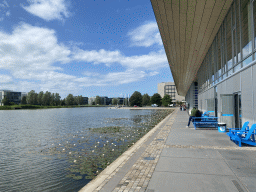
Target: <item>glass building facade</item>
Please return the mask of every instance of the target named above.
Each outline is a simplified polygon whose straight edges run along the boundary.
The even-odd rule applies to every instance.
[[[198,83],[199,93],[209,88],[231,76],[235,73],[251,64],[256,58],[256,0],[234,0],[213,42],[206,55],[198,72]]]
[[[199,109],[206,111],[211,111],[213,115],[219,116],[220,121],[227,123],[227,127],[241,127],[245,121],[249,121],[251,125],[256,122],[256,40],[256,0],[234,0],[225,17],[199,69],[197,74],[198,90],[198,97]],[[192,97],[187,94],[186,99]]]

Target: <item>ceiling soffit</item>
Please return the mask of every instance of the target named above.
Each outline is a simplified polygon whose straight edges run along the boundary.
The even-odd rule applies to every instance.
[[[159,29],[172,74],[179,95],[185,96],[192,82],[196,80],[197,72],[201,64],[221,25],[228,10],[234,0],[155,0],[151,0],[152,5]]]

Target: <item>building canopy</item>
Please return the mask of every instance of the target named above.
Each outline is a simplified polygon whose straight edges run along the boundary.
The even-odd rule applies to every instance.
[[[161,36],[172,74],[179,95],[185,96],[192,82],[196,80],[198,71],[202,62],[218,31],[233,1],[234,0],[151,0],[152,5],[155,15]]]

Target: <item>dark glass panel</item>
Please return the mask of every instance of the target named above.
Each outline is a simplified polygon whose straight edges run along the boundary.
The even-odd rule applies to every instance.
[[[241,3],[241,15],[242,23],[241,21],[242,33],[242,46],[243,58],[244,58],[249,54],[252,52],[252,44],[251,37],[252,39],[251,26],[253,26],[249,24],[251,24],[250,4],[250,0],[242,0]]]
[[[218,69],[217,67],[218,73],[218,77],[222,76],[221,75],[221,36],[220,31],[217,36],[217,42],[218,56]]]
[[[241,38],[240,35],[241,35],[240,28],[240,18],[239,20],[240,12],[239,13],[240,8],[239,10],[240,4],[240,0],[237,0],[236,3],[236,30],[235,28],[236,32],[236,35],[237,39],[236,37],[237,43],[237,50],[238,62],[241,61],[241,57],[240,38]]]
[[[232,41],[231,37],[232,39],[231,34],[231,11],[229,11],[229,13],[227,15],[226,31],[226,40],[227,56],[228,70],[232,68]]]
[[[256,1],[254,1],[253,4],[253,12],[254,16],[253,14],[254,20],[253,18],[254,24],[254,38],[255,40],[254,47],[256,50]]]

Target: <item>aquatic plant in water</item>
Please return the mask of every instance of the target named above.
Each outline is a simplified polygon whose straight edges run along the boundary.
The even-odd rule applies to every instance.
[[[106,122],[104,127],[94,128],[90,128],[89,131],[77,132],[68,136],[68,137],[73,139],[69,141],[62,141],[62,143],[50,145],[48,148],[41,150],[40,154],[47,155],[56,155],[60,158],[67,158],[70,165],[67,169],[69,173],[67,176],[76,180],[79,180],[84,178],[89,180],[94,178],[124,152],[161,121],[174,110],[152,110],[148,115],[138,115],[132,118],[114,118],[104,119]],[[109,126],[109,124],[113,124],[116,126]]]

